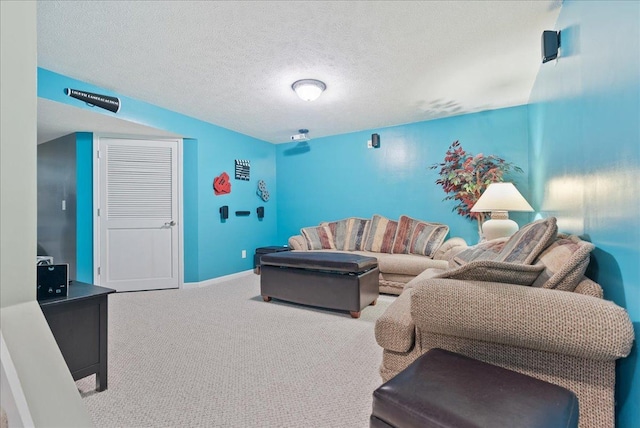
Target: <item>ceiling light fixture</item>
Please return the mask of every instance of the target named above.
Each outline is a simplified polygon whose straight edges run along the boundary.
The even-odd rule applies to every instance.
[[[305,79],[296,81],[292,84],[292,88],[301,99],[305,101],[312,101],[318,98],[321,94],[326,88],[326,84],[321,81],[313,79]]]

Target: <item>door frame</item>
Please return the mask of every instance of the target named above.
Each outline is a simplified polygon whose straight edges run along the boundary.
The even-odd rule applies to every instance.
[[[101,276],[99,271],[100,265],[102,246],[100,238],[100,223],[101,219],[98,213],[100,206],[100,164],[98,156],[100,144],[100,139],[115,139],[144,140],[177,142],[177,179],[178,217],[177,221],[178,247],[178,265],[177,269],[178,281],[178,289],[184,288],[184,277],[183,273],[184,259],[184,247],[183,236],[184,232],[183,217],[183,145],[183,138],[154,137],[146,135],[114,134],[106,133],[93,133],[93,140],[92,156],[93,162],[92,168],[93,172],[93,283],[96,285],[101,285]]]

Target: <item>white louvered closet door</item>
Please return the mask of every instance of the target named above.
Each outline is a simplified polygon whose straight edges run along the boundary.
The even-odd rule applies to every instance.
[[[178,268],[178,234],[177,141],[134,140],[101,138],[99,149],[100,177],[100,285],[122,291],[128,291],[173,288],[179,287]]]

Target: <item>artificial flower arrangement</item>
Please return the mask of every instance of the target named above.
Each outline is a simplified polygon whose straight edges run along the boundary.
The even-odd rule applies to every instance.
[[[464,217],[478,221],[478,229],[481,236],[481,226],[485,218],[485,214],[470,211],[490,183],[505,181],[503,177],[512,171],[522,173],[522,169],[512,163],[494,155],[485,156],[481,153],[474,155],[464,150],[457,139],[449,146],[443,162],[434,164],[429,169],[439,169],[439,177],[435,182],[443,188],[447,195],[442,201],[453,200],[459,202],[452,210]]]

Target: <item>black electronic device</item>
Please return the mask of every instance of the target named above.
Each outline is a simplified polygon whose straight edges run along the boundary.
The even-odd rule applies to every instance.
[[[228,219],[229,213],[228,206],[221,206],[219,210],[221,218],[222,219]]]
[[[262,206],[257,208],[257,215],[259,219],[265,218],[264,217],[264,207]]]
[[[372,147],[375,148],[379,148],[380,146],[380,138],[379,134],[375,133],[373,135],[372,133],[371,139]]]
[[[266,254],[286,251],[290,251],[290,247],[286,246],[276,246],[260,247],[256,249],[254,256],[254,272],[259,275],[260,273],[260,259],[262,255]]]
[[[541,41],[542,59],[542,63],[545,63],[554,59],[558,58],[558,52],[560,45],[560,31],[543,31]]]
[[[54,264],[52,265],[44,265],[36,266],[37,270],[37,299],[40,300],[59,297],[66,297],[68,294],[68,286],[69,282],[68,273],[68,264]]]

